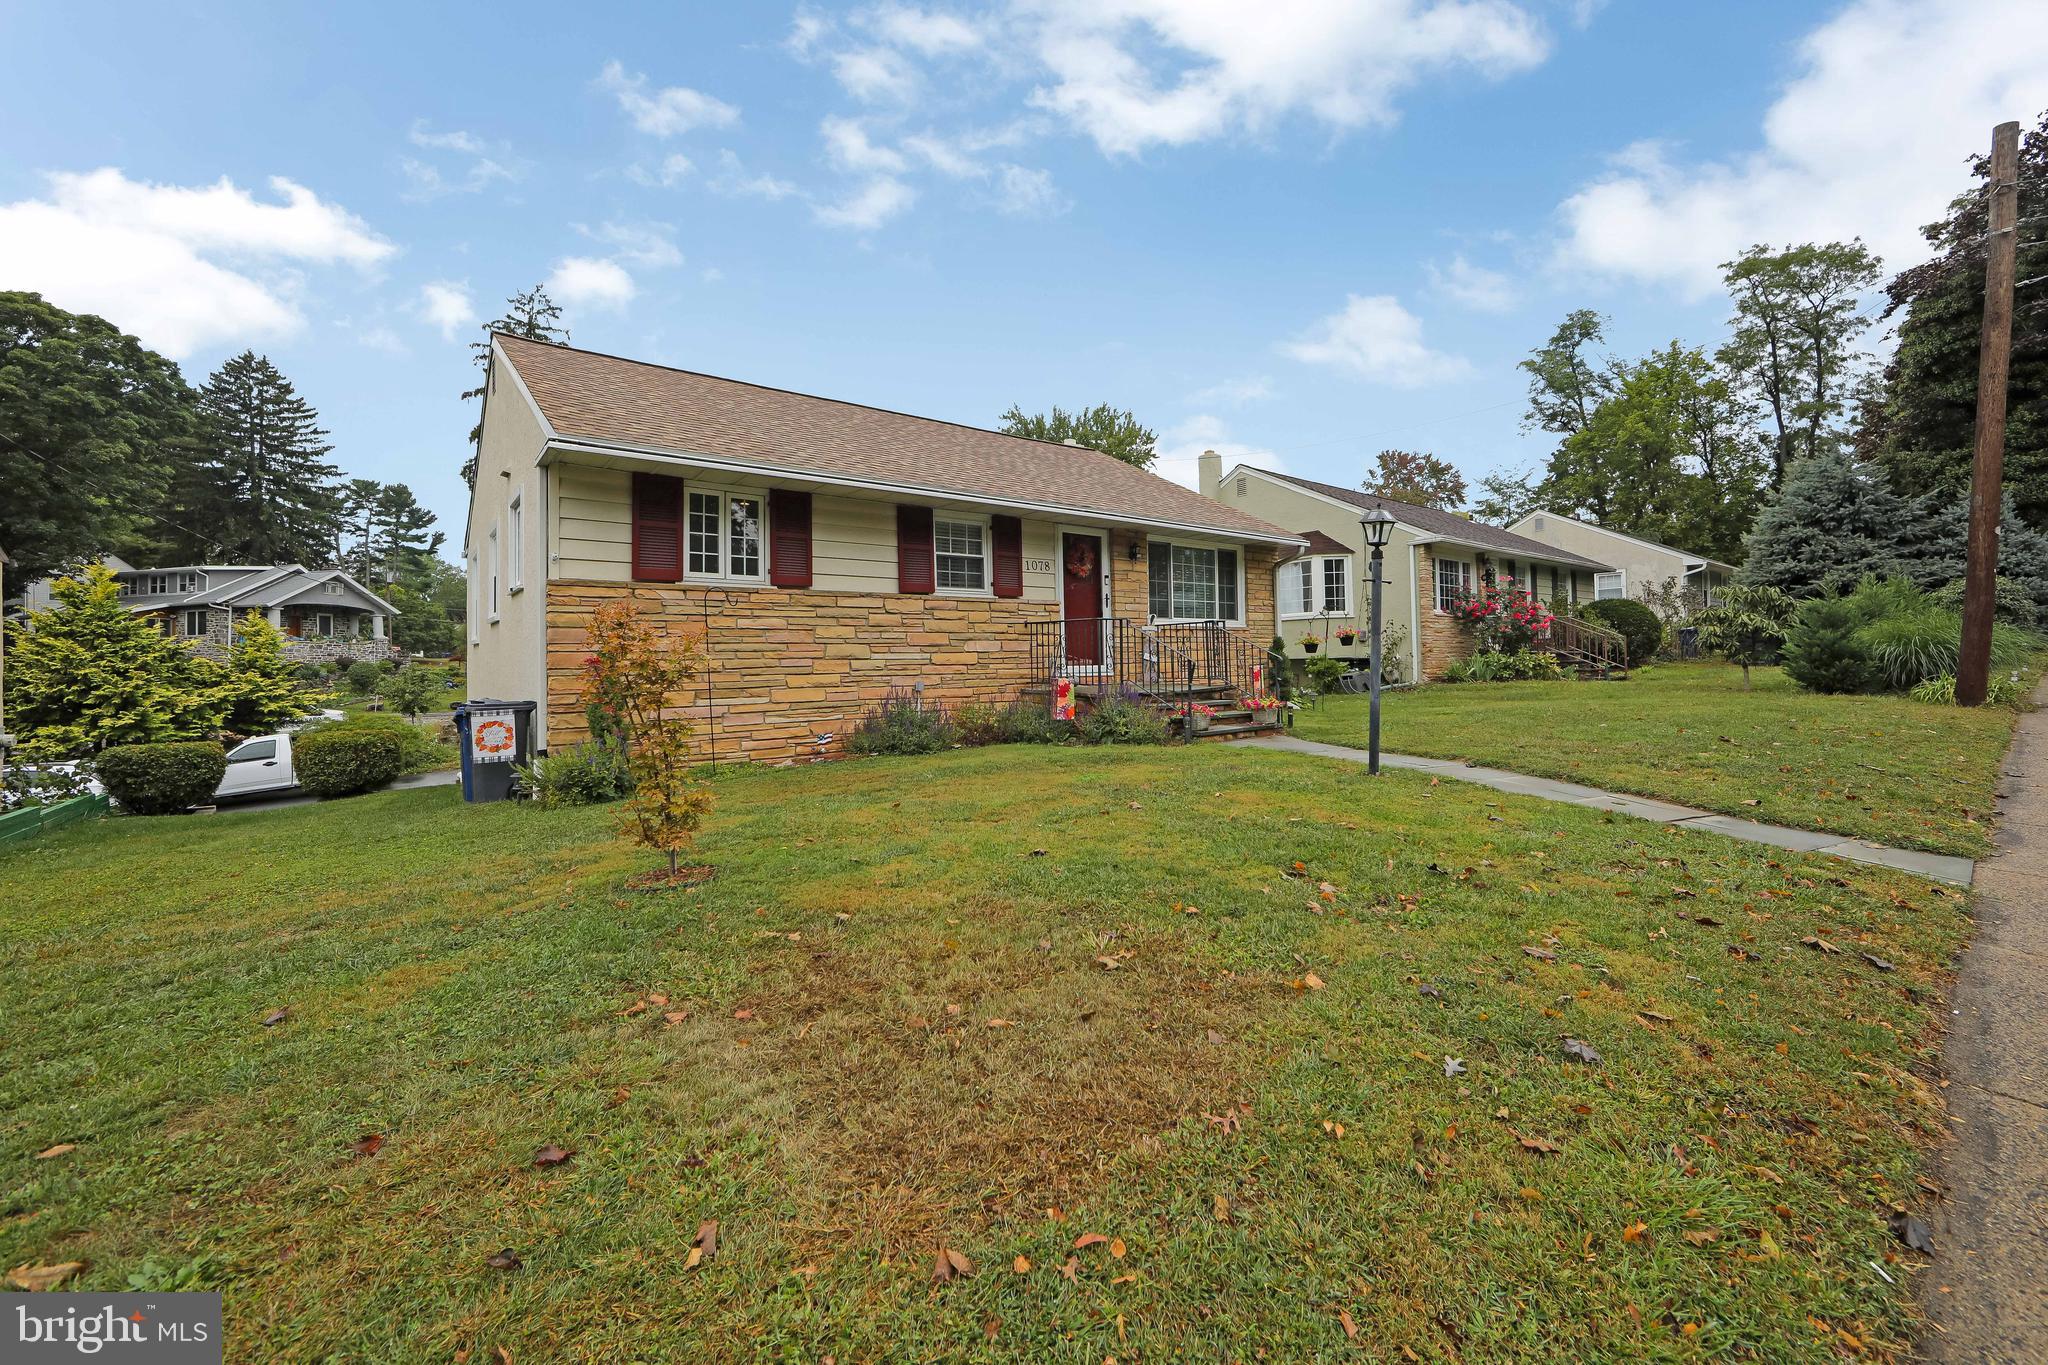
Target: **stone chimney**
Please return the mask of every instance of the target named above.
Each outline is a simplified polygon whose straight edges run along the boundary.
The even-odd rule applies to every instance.
[[[1214,450],[1204,450],[1199,458],[1198,490],[1202,495],[1213,498],[1219,495],[1221,486],[1222,464],[1220,454]]]

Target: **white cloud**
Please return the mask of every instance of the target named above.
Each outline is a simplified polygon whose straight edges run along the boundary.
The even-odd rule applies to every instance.
[[[652,268],[673,267],[683,263],[684,256],[673,240],[674,228],[667,223],[606,221],[595,228],[577,224],[577,232],[613,248],[612,255],[616,258],[637,266]]]
[[[1246,376],[1223,381],[1190,395],[1188,402],[1197,406],[1229,405],[1235,407],[1270,398],[1273,393],[1272,381],[1267,376]]]
[[[645,74],[626,72],[621,63],[614,59],[606,64],[595,82],[600,89],[612,95],[638,131],[659,137],[672,137],[700,127],[727,127],[739,121],[739,108],[691,88],[676,86],[650,89]]]
[[[478,136],[462,129],[435,133],[424,120],[414,121],[407,138],[415,146],[429,152],[448,153],[469,158],[467,164],[451,177],[439,164],[417,157],[402,157],[399,167],[410,184],[404,198],[415,201],[429,200],[453,193],[478,193],[498,181],[517,181],[525,169],[511,154],[507,144],[500,144],[494,154]]]
[[[1428,264],[1426,270],[1432,285],[1437,291],[1466,306],[1485,312],[1506,312],[1514,306],[1518,297],[1512,282],[1504,273],[1475,265],[1459,254],[1446,265]]]
[[[720,149],[718,161],[718,170],[708,183],[715,193],[736,197],[755,197],[773,200],[788,198],[799,193],[797,185],[767,173],[750,173],[736,154],[729,149]]]
[[[429,282],[422,287],[416,310],[421,320],[439,329],[445,340],[451,340],[478,322],[467,283],[443,280]]]
[[[445,132],[433,132],[425,120],[416,120],[410,129],[409,139],[414,145],[425,149],[450,151],[471,155],[482,155],[485,149],[483,142],[474,135],[464,130],[452,130]]]
[[[813,212],[818,221],[826,225],[866,231],[878,228],[910,207],[916,196],[915,191],[902,181],[888,176],[880,176],[868,181],[836,203],[815,205]]]
[[[940,173],[953,178],[977,177],[985,173],[985,169],[979,161],[962,149],[958,143],[931,133],[923,133],[906,137],[900,142],[903,148]]]
[[[1391,296],[1350,296],[1343,311],[1322,319],[1308,336],[1283,346],[1286,353],[1305,363],[1326,365],[1345,370],[1367,380],[1405,388],[1420,387],[1458,377],[1470,369],[1464,359],[1432,350],[1423,343],[1421,321]]]
[[[1016,215],[1041,217],[1058,215],[1070,208],[1070,201],[1056,188],[1050,171],[1006,164],[996,170],[994,189],[996,206],[1003,212]]]
[[[402,339],[388,325],[376,324],[357,332],[356,337],[358,343],[368,348],[394,355],[407,355],[410,351]]]
[[[824,139],[827,154],[833,165],[842,170],[861,172],[899,173],[906,168],[906,160],[901,153],[893,149],[876,145],[869,138],[864,126],[856,120],[833,116],[823,120],[820,131]]]
[[[917,75],[914,68],[901,54],[887,47],[869,46],[840,51],[832,57],[834,75],[849,94],[865,102],[908,101],[917,88]]]
[[[347,265],[370,270],[397,250],[361,219],[286,178],[271,178],[268,186],[281,202],[263,202],[225,178],[211,185],[191,188],[130,180],[118,169],[49,174],[47,197],[0,205],[0,261],[6,262],[7,286],[39,291],[64,308],[99,314],[175,358],[209,345],[291,333],[304,323],[295,301],[303,283],[295,270],[306,266]]]
[[[1199,488],[1199,459],[1204,450],[1215,450],[1221,457],[1224,471],[1239,463],[1285,472],[1286,467],[1279,455],[1262,447],[1231,440],[1224,422],[1214,414],[1198,414],[1163,433],[1151,471],[1188,488]]]
[[[558,262],[545,284],[546,291],[565,305],[584,305],[616,309],[631,301],[637,291],[631,275],[615,261],[600,258],[572,256]]]
[[[654,188],[672,188],[688,177],[695,167],[688,157],[680,153],[670,153],[652,168],[636,163],[629,166],[625,173],[628,178],[645,187]]]
[[[1397,97],[1436,71],[1458,71],[1496,78],[1540,64],[1550,49],[1542,27],[1526,10],[1505,0],[1299,0],[1249,13],[1242,5],[1210,0],[1054,0],[1027,18],[1034,53],[1050,77],[1030,97],[1090,136],[1109,155],[1135,154],[1155,145],[1183,145],[1220,136],[1261,133],[1286,117],[1305,116],[1338,131],[1391,123]]]
[[[984,37],[977,27],[956,15],[940,11],[929,11],[891,3],[875,11],[868,22],[874,31],[890,42],[930,57],[964,52],[979,47]]]
[[[1895,269],[1926,257],[1918,226],[1939,217],[1947,202],[1970,184],[1963,161],[1987,148],[1992,124],[2048,107],[2048,7],[1980,3],[1976,0],[1854,0],[1798,43],[1798,69],[1764,115],[1761,147],[1727,159],[1680,162],[1665,145],[1644,141],[1625,147],[1608,172],[1564,201],[1561,264],[1670,286],[1697,298],[1719,287],[1719,264],[1758,242],[1779,244],[1860,236]]]

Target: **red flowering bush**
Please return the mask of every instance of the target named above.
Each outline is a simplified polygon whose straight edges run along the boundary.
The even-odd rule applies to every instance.
[[[1540,638],[1547,637],[1555,619],[1549,608],[1537,597],[1516,585],[1511,577],[1504,577],[1495,583],[1483,583],[1476,591],[1460,595],[1452,603],[1449,614],[1473,627],[1481,653],[1513,653],[1527,648]]]

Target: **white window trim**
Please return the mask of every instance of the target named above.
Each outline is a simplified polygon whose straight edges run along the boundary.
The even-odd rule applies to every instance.
[[[514,493],[508,504],[509,560],[510,568],[507,591],[515,595],[523,591],[524,528],[523,523],[523,490]]]
[[[768,585],[768,572],[772,555],[772,542],[769,518],[769,499],[764,489],[710,484],[690,480],[684,485],[682,558],[683,582],[744,587],[764,587]],[[720,571],[715,574],[698,573],[689,567],[690,555],[689,499],[697,494],[714,495],[719,498],[718,519],[718,548]],[[754,500],[759,508],[760,546],[760,570],[758,574],[741,576],[730,573],[730,500],[735,497]]]
[[[1302,556],[1282,564],[1276,577],[1276,604],[1289,599],[1282,591],[1282,578],[1291,573],[1298,576],[1302,563],[1310,564],[1310,610],[1279,611],[1279,620],[1298,621],[1332,617],[1355,617],[1355,603],[1349,600],[1355,592],[1356,577],[1355,554]],[[1334,560],[1343,562],[1347,599],[1341,607],[1333,607],[1327,594],[1326,565]]]
[[[1460,583],[1464,592],[1471,593],[1477,583],[1477,569],[1474,560],[1446,555],[1432,556],[1431,571],[1431,590],[1433,609],[1439,615],[1449,615],[1443,604],[1440,576],[1442,565],[1453,564],[1460,566]]]
[[[932,523],[933,569],[933,595],[973,599],[993,597],[993,559],[991,514],[934,509]],[[978,526],[981,531],[983,588],[979,589],[948,587],[939,584],[938,561],[938,528],[941,522]]]
[[[186,638],[202,638],[207,632],[207,614],[205,608],[186,608],[182,610],[180,625]],[[192,619],[196,614],[201,624],[201,629],[197,632],[192,632],[189,628]]]
[[[1625,598],[1627,593],[1627,577],[1625,568],[1611,571],[1595,572],[1594,577],[1594,600],[1615,600]],[[1616,590],[1612,598],[1604,598],[1602,592],[1603,580],[1617,580],[1615,584]]]
[[[487,621],[495,626],[500,620],[500,588],[502,567],[500,529],[495,523],[488,535],[489,551],[489,565]]]
[[[1181,624],[1221,618],[1228,625],[1240,627],[1246,625],[1246,551],[1242,544],[1223,541],[1152,536],[1148,538],[1146,554],[1141,563],[1146,572],[1147,605],[1149,614],[1149,565],[1150,545],[1165,545],[1170,553],[1173,547],[1233,553],[1236,561],[1236,615],[1230,618],[1178,617],[1151,617],[1152,624]]]
[[[480,557],[473,552],[468,559],[468,593],[467,630],[470,646],[481,645],[481,608]]]

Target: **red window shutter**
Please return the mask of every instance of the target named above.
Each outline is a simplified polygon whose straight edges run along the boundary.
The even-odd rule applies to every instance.
[[[899,574],[899,591],[907,593],[932,593],[935,588],[935,566],[933,540],[933,513],[928,506],[898,505],[897,510],[897,527]]]
[[[675,582],[682,580],[683,552],[683,480],[673,476],[634,472],[632,479],[631,570],[634,581]]]
[[[1020,598],[1023,593],[1021,520],[1015,516],[995,515],[991,519],[993,558],[992,590],[995,597]]]
[[[811,586],[813,574],[812,535],[812,496],[809,492],[777,489],[769,492],[770,551],[769,556],[769,579],[773,586],[802,588]]]

